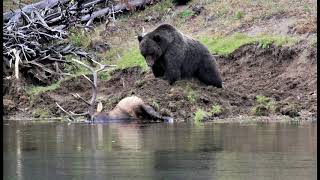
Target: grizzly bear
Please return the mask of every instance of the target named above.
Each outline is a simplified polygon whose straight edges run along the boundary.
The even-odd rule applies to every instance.
[[[148,66],[150,66],[155,77],[161,77],[169,82],[170,86],[176,81],[182,79],[193,78],[193,77],[197,78],[206,85],[211,85],[222,89],[222,79],[215,59],[206,47],[198,41],[184,35],[171,25],[169,24],[162,24],[152,31],[143,36],[139,35],[138,38],[140,51],[145,59]]]

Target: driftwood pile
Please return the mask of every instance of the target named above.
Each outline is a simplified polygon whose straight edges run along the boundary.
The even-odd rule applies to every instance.
[[[4,19],[3,23],[3,55],[4,59],[3,66],[3,78],[9,79],[12,78],[18,79],[22,76],[26,79],[38,84],[46,85],[50,84],[63,74],[65,74],[64,69],[66,62],[66,55],[71,54],[82,57],[84,59],[90,60],[93,56],[80,48],[76,47],[64,40],[68,37],[68,30],[71,26],[82,27],[88,30],[92,29],[93,21],[99,18],[110,17],[114,18],[116,13],[136,8],[152,2],[152,0],[122,0],[118,1],[104,0],[44,0],[37,3],[28,5],[20,9],[8,12],[3,14]]]

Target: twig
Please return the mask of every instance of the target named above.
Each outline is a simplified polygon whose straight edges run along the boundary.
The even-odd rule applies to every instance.
[[[62,111],[68,115],[68,118],[71,118],[74,122],[75,120],[72,115],[63,108],[56,102],[56,104]]]

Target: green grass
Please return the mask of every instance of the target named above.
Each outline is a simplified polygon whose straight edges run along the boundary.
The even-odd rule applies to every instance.
[[[48,86],[32,86],[28,88],[27,87],[27,92],[30,96],[34,97],[45,92],[53,91],[59,88],[61,83],[62,82],[67,80],[73,77],[74,78],[82,75],[83,74],[87,75],[92,73],[88,71],[88,69],[81,65],[73,63],[69,63],[71,64],[65,64],[65,72],[68,73],[72,74],[72,75],[56,82]],[[120,60],[116,61],[117,69],[124,69],[129,67],[138,66],[142,67],[144,71],[145,70],[147,69],[147,65],[143,57],[140,53],[139,49],[135,47],[130,49],[126,52],[123,55],[120,59]],[[99,72],[99,80],[108,80],[111,78],[110,73],[110,71]],[[73,56],[69,56],[66,60],[71,62],[70,58],[73,58]],[[104,63],[106,62],[101,62]]]
[[[151,6],[147,6],[144,10],[133,15],[140,17],[145,17],[145,16],[150,14],[154,14],[154,12],[157,12],[159,17],[164,17],[168,14],[170,10],[174,5],[172,1],[173,0],[163,0]],[[127,21],[129,20],[128,15],[124,15],[120,17],[123,20]]]
[[[176,15],[178,16],[178,17],[185,20],[192,16],[194,13],[194,12],[188,9],[186,9]]]
[[[113,61],[117,58],[117,56],[121,50],[122,49],[116,48],[111,48],[111,49],[103,53],[97,53],[97,56],[103,61],[101,62],[106,64],[109,63]]]
[[[206,46],[207,46],[210,52],[213,53],[221,55],[227,55],[231,53],[235,50],[242,46],[242,45],[255,43],[258,42],[262,48],[267,48],[270,44],[274,43],[274,44],[279,46],[286,45],[296,42],[296,39],[286,36],[278,36],[264,35],[260,35],[255,37],[251,37],[247,35],[238,33],[233,34],[233,35],[225,37],[200,37],[199,40],[201,42]]]
[[[121,60],[118,60],[116,64],[118,69],[124,69],[129,67],[138,66],[142,67],[143,70],[145,70],[147,69],[147,65],[145,61],[143,56],[140,53],[139,48],[135,47],[132,48],[131,48],[126,52],[124,53],[120,59]]]
[[[265,96],[261,95],[257,95],[256,98],[256,102],[259,104],[267,105],[270,101],[271,99]]]
[[[311,11],[312,8],[308,5],[304,5],[304,12],[306,12],[310,13],[312,10]]]
[[[69,31],[69,35],[68,40],[73,44],[76,46],[86,48],[90,47],[89,46],[91,41],[91,37],[89,33],[85,32],[83,29],[75,28],[71,28]]]
[[[67,55],[66,57],[66,61],[70,63],[65,63],[64,66],[64,72],[67,73],[74,74],[72,75],[77,76],[83,74],[88,74],[88,69],[82,65],[78,64],[71,60],[73,59],[71,58],[78,59],[78,57],[74,55]],[[82,61],[85,62],[87,61]]]
[[[152,11],[152,12],[156,11],[157,12],[161,14],[159,15],[163,15],[167,14],[168,10],[173,7],[173,5],[172,0],[164,0],[158,3],[153,6],[148,7],[146,10],[148,11]]]
[[[98,79],[101,80],[105,80],[105,81],[110,79],[111,78],[110,71],[105,71],[98,74]]]
[[[307,43],[312,47],[317,47],[317,38],[313,38]]]
[[[36,108],[38,109],[33,110],[32,115],[37,118],[46,118],[50,116],[50,112],[48,110],[40,108]]]
[[[60,80],[48,86],[32,86],[28,87],[26,91],[28,95],[31,95],[29,96],[33,97],[45,92],[53,91],[59,88],[61,83],[64,80]]]

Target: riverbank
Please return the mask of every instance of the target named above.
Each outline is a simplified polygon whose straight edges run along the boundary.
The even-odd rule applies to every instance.
[[[163,115],[171,116],[177,121],[211,121],[233,117],[242,116],[265,117],[284,116],[292,118],[311,119],[317,119],[317,92],[316,88],[317,80],[317,52],[316,29],[314,20],[316,16],[312,9],[306,10],[307,5],[312,7],[312,3],[305,1],[305,6],[298,4],[294,10],[286,7],[284,2],[258,5],[253,2],[249,2],[242,4],[234,2],[227,6],[225,12],[211,11],[225,3],[192,2],[185,6],[175,6],[165,1],[142,11],[120,16],[114,24],[116,28],[111,34],[99,25],[93,32],[87,34],[74,34],[70,40],[88,36],[90,41],[102,40],[113,45],[110,51],[102,53],[96,53],[105,63],[118,65],[118,69],[100,75],[98,99],[104,106],[104,111],[109,111],[124,97],[134,95],[140,97]],[[176,82],[174,86],[170,86],[166,81],[154,77],[151,72],[146,66],[143,59],[137,50],[137,41],[134,36],[134,32],[144,27],[147,31],[164,22],[171,23],[176,26],[184,33],[198,39],[208,47],[217,60],[224,82],[222,89],[206,86],[195,80],[184,80]],[[4,111],[7,116],[26,117],[58,117],[64,115],[54,103],[57,102],[68,110],[83,112],[87,106],[72,97],[70,93],[78,93],[83,97],[90,98],[90,85],[81,75],[65,79],[49,87],[29,87],[21,82],[20,86],[8,85],[10,89],[4,97]],[[89,49],[90,43],[84,40],[78,43]],[[279,5],[282,9],[267,9]],[[256,14],[260,7],[264,15]],[[157,13],[151,8],[163,10]],[[136,25],[130,30],[132,23]],[[8,82],[17,85],[17,82]],[[148,21],[145,17],[151,17]]]

